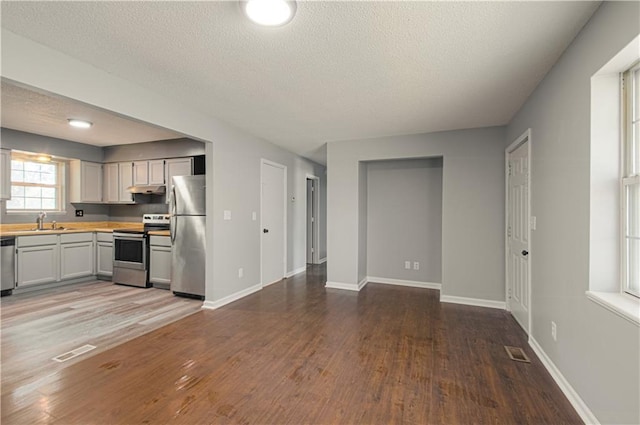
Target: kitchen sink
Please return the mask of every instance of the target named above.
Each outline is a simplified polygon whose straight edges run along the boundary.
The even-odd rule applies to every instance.
[[[22,230],[25,232],[47,232],[58,231],[62,231],[75,230],[72,228],[62,227],[58,227],[55,229],[48,228],[42,229],[34,229]]]

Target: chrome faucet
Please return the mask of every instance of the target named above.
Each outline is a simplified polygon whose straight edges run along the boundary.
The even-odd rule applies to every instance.
[[[44,219],[46,216],[47,215],[46,212],[42,211],[38,214],[37,221],[37,230],[44,230]]]

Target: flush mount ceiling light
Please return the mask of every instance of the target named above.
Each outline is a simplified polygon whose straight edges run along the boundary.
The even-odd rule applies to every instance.
[[[77,119],[68,119],[68,121],[69,125],[73,126],[73,127],[86,129],[91,127],[93,125],[91,122]]]
[[[247,17],[257,24],[265,26],[281,26],[286,24],[291,21],[296,11],[296,2],[289,0],[244,0],[239,3]]]

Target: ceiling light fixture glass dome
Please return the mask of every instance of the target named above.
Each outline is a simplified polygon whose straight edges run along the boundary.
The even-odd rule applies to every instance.
[[[296,10],[296,2],[289,0],[244,0],[240,3],[244,12],[250,20],[260,25],[267,26],[281,26],[286,24],[291,21],[295,14]]]

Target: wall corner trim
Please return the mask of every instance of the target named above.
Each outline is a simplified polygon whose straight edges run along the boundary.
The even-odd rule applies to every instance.
[[[285,278],[289,278],[293,276],[306,271],[306,265],[302,267],[300,267],[298,268],[288,272],[287,273],[285,276]]]
[[[529,344],[541,361],[556,383],[584,422],[585,424],[592,425],[600,425],[600,423],[596,417],[574,389],[547,355],[542,348],[534,338],[531,335],[529,339]]]
[[[258,291],[262,289],[262,285],[260,284],[255,285],[230,295],[214,301],[205,301],[203,304],[202,309],[209,309],[214,310],[233,302]]]
[[[449,303],[468,305],[475,306],[491,308],[500,309],[506,310],[506,304],[504,301],[500,301],[480,299],[463,297],[444,295],[440,294],[440,302]]]
[[[369,276],[366,278],[368,283],[376,283],[393,285],[429,289],[441,290],[441,284],[437,283],[417,281],[407,280],[394,279],[379,277]]]
[[[326,288],[335,289],[347,290],[354,291],[358,291],[363,287],[359,285],[361,284],[346,283],[340,282],[335,282],[327,281],[325,285]]]

